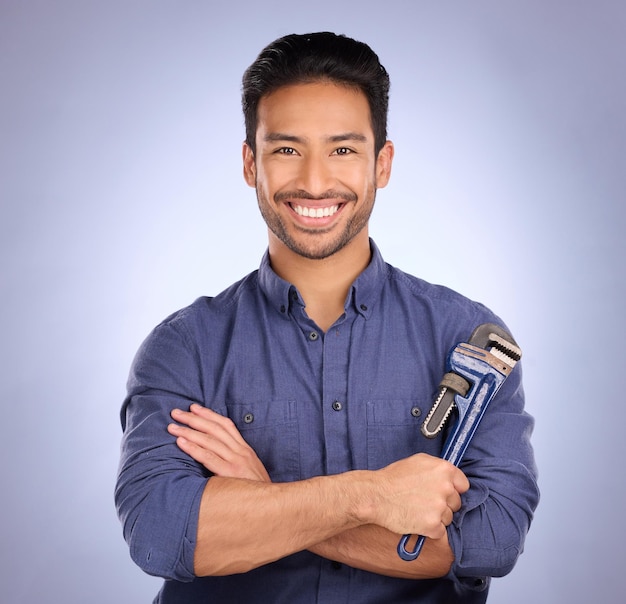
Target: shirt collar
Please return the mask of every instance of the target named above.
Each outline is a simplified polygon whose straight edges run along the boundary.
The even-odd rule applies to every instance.
[[[366,268],[357,278],[353,284],[347,302],[346,307],[352,297],[355,310],[366,318],[369,318],[379,298],[385,280],[385,276],[387,272],[387,267],[378,248],[372,239],[370,239],[370,247],[372,255],[369,265]]]
[[[351,288],[346,301],[346,310],[352,304],[357,312],[366,318],[370,316],[382,289],[386,272],[386,265],[378,248],[371,238],[370,245],[372,256],[370,262],[364,271],[357,277]],[[258,272],[259,286],[272,306],[284,317],[288,319],[290,307],[294,304],[304,307],[304,302],[295,286],[284,280],[275,273],[271,267],[269,257],[269,251],[266,251],[262,259]]]

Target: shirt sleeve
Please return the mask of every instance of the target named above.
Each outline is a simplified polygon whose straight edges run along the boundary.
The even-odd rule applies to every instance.
[[[539,499],[536,468],[530,438],[534,423],[533,418],[524,411],[524,399],[521,363],[518,363],[490,404],[467,450],[460,467],[469,479],[471,487],[462,497],[463,505],[454,516],[453,522],[448,529],[448,538],[456,558],[448,578],[473,589],[482,590],[488,586],[489,578],[503,576],[511,571],[523,549],[523,544]]]
[[[175,407],[187,409],[192,402],[202,402],[202,386],[197,352],[182,324],[174,322],[166,322],[154,330],[140,348],[133,363],[128,382],[128,393],[121,411],[123,434],[120,465],[115,494],[115,502],[132,559],[148,574],[181,581],[190,581],[194,578],[193,565],[200,499],[209,474],[206,470],[178,448],[173,437],[167,431],[167,426],[171,421],[170,412]]]

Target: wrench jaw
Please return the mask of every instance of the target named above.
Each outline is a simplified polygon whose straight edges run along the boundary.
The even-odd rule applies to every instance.
[[[450,370],[444,376],[440,384],[438,393],[432,406],[421,427],[422,434],[427,438],[432,439],[438,436],[452,413],[456,405],[455,401],[458,396],[466,397],[474,378],[468,381],[463,373],[455,371],[451,364],[451,357],[456,353],[464,353],[477,358],[483,358],[493,367],[507,376],[521,357],[521,351],[511,336],[504,329],[494,324],[482,324],[475,329],[470,338],[468,344],[457,344],[448,357],[447,363]]]
[[[491,332],[488,351],[494,356],[498,358],[511,369],[515,366],[516,363],[520,360],[522,355],[521,350],[515,343],[506,340],[495,333]]]
[[[433,439],[440,433],[455,407],[455,391],[448,387],[440,385],[439,392],[430,410],[421,427],[421,432],[426,438]]]
[[[480,325],[475,329],[470,338],[468,344],[487,351],[498,358],[512,369],[517,362],[521,359],[522,354],[521,350],[511,335],[501,327],[494,324],[487,323]]]

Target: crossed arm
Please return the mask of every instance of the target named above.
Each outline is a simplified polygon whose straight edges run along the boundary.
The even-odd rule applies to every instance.
[[[333,476],[322,476],[292,483],[272,483],[264,466],[230,420],[195,403],[188,411],[174,409],[168,430],[182,450],[213,473],[203,492],[200,508],[194,563],[196,576],[220,575],[244,572],[301,550],[307,549],[323,557],[376,573],[405,578],[432,578],[446,575],[453,561],[453,554],[448,543],[446,528],[461,505],[461,494],[469,489],[469,482],[460,470],[447,462],[425,454],[414,455],[376,471],[353,471]],[[413,562],[402,561],[395,552],[400,534],[423,534],[428,538],[420,556]]]

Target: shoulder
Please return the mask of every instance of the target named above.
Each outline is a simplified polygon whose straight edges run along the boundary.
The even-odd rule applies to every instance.
[[[178,329],[190,328],[195,324],[204,322],[212,317],[224,316],[233,312],[241,302],[246,302],[258,295],[258,271],[254,271],[242,279],[234,283],[216,296],[200,296],[193,303],[174,312],[165,318],[156,328],[167,327]]]
[[[396,289],[398,293],[422,301],[432,301],[442,304],[469,308],[474,309],[487,309],[484,305],[471,299],[452,289],[443,285],[435,284],[431,283],[401,270],[387,263],[387,279],[391,287]]]
[[[466,332],[468,336],[478,324],[492,322],[505,326],[501,319],[490,309],[480,302],[473,300],[454,290],[443,285],[434,284],[407,273],[387,263],[387,272],[386,287],[391,297],[408,309],[413,315],[436,325],[445,331]]]
[[[244,308],[249,312],[257,306],[255,302],[258,295],[258,286],[257,271],[254,271],[215,296],[201,296],[189,305],[175,311],[165,318],[151,330],[140,347],[139,355],[150,353],[162,353],[166,350],[179,349],[196,349],[204,342],[209,341],[214,343],[219,339],[227,337],[229,327]]]

